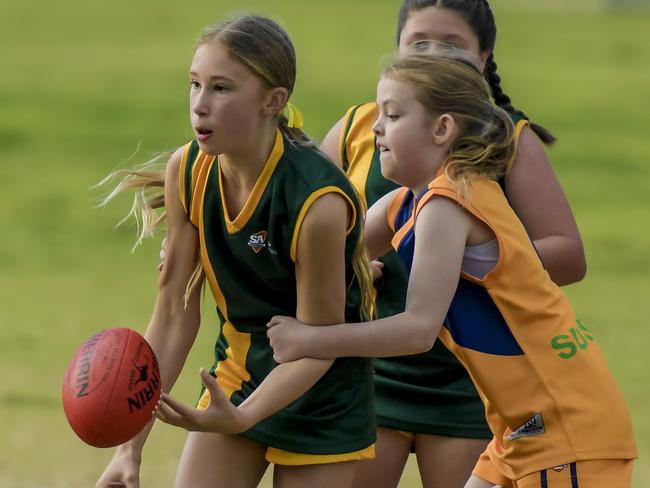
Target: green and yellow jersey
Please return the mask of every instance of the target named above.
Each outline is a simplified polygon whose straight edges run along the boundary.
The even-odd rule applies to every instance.
[[[239,214],[232,221],[225,208],[219,158],[201,152],[196,141],[189,142],[184,148],[179,181],[182,204],[199,233],[202,264],[216,303],[221,329],[215,345],[215,359],[211,372],[233,404],[238,405],[252,393],[276,365],[266,333],[266,324],[273,315],[295,316],[297,302],[295,267],[298,234],[306,213],[317,198],[328,193],[339,193],[348,203],[352,214],[345,245],[346,279],[349,284],[353,282],[352,256],[360,233],[361,210],[354,190],[341,171],[315,151],[294,146],[277,131],[273,149],[246,203]],[[299,399],[241,435],[268,446],[291,452],[321,455],[347,453],[363,449],[373,444],[375,439],[370,360],[356,358],[338,359],[319,381]],[[346,321],[359,322],[359,310],[352,305],[346,308]],[[198,407],[203,409],[210,401],[205,391]]]

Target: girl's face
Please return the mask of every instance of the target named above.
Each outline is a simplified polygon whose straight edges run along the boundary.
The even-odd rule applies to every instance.
[[[373,127],[380,155],[381,171],[383,176],[401,185],[414,189],[424,186],[433,178],[445,155],[445,148],[436,141],[435,134],[437,121],[427,113],[426,109],[416,98],[414,89],[407,83],[383,76],[380,81],[377,90],[378,117]]]
[[[490,52],[481,52],[478,37],[460,13],[450,9],[435,7],[427,7],[420,10],[412,11],[409,15],[400,35],[399,50],[400,56],[421,52],[425,53],[431,50],[431,40],[467,52],[469,57],[474,60],[482,71]]]
[[[235,152],[253,142],[260,129],[264,118],[262,112],[267,91],[260,81],[252,72],[217,43],[204,43],[197,48],[190,69],[190,115],[193,131],[202,151],[214,155]]]

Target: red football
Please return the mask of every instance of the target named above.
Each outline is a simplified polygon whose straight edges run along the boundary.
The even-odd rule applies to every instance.
[[[152,418],[152,413],[161,393],[160,373],[155,354],[145,339],[135,331],[127,328],[109,328],[94,335],[78,348],[68,366],[64,380],[62,396],[65,414],[74,432],[87,444],[97,447],[112,447],[128,441],[140,432]]]

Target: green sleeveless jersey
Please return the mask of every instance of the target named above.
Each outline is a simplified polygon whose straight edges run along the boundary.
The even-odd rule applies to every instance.
[[[417,433],[469,438],[492,438],[485,419],[484,406],[466,370],[441,341],[436,341],[432,349],[425,353],[408,356],[375,359],[373,363],[375,374],[375,408],[378,426]],[[339,148],[343,167],[355,188],[368,207],[399,186],[382,177],[379,156],[372,127],[379,113],[375,102],[351,107],[344,118]],[[375,283],[377,290],[377,310],[380,317],[390,316],[404,311],[408,279],[408,273],[402,260],[392,251],[380,259],[384,263],[383,276]],[[525,122],[513,117],[519,133]],[[351,297],[358,301],[358,293]]]
[[[193,224],[198,228],[202,263],[216,303],[221,330],[215,345],[215,359],[211,372],[233,404],[238,405],[252,393],[276,365],[266,333],[266,324],[273,315],[295,316],[297,303],[295,265],[299,229],[310,206],[318,197],[328,193],[338,193],[349,203],[352,215],[345,244],[346,278],[349,285],[353,282],[352,255],[360,233],[361,210],[354,190],[341,171],[314,150],[292,146],[278,130],[272,151],[246,203],[237,217],[231,220],[225,207],[218,159],[199,150],[197,142],[192,140],[184,149],[179,180],[181,201]],[[283,450],[308,454],[341,454],[367,448],[375,439],[370,360],[356,358],[338,359],[319,381],[298,400],[259,423],[242,435],[260,443]],[[359,322],[360,311],[351,306],[346,308],[346,321]]]

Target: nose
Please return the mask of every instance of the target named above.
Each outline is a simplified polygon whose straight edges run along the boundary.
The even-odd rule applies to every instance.
[[[384,130],[384,126],[383,122],[379,116],[374,123],[372,127],[373,132],[375,136],[379,136],[383,135]]]
[[[193,113],[198,116],[206,116],[208,113],[208,105],[205,92],[203,90],[199,90],[191,95],[191,108]]]

